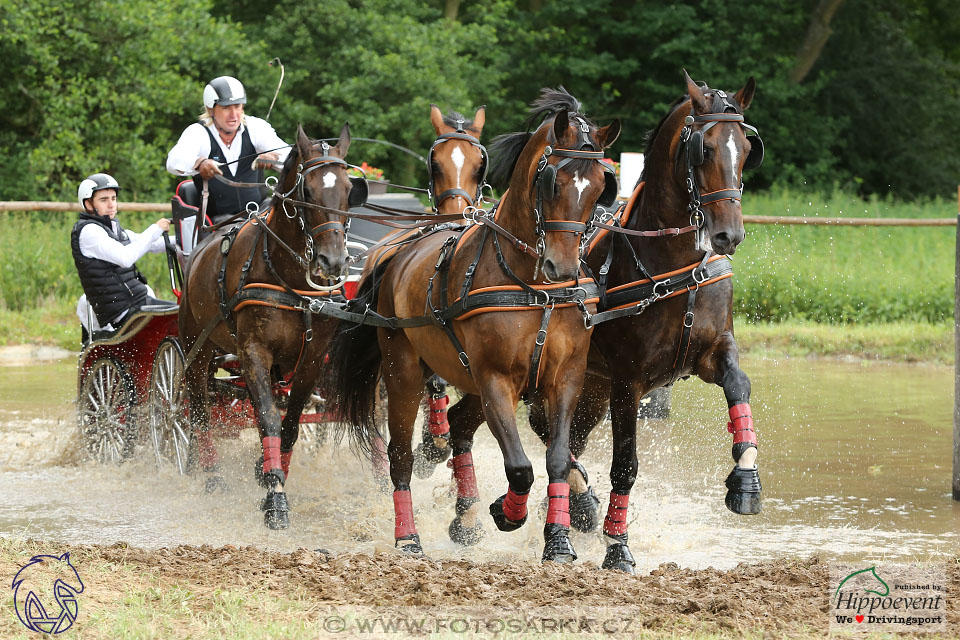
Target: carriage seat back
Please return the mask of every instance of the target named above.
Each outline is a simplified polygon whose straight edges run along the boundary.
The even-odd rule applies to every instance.
[[[201,196],[192,180],[185,180],[178,184],[174,195],[171,199],[172,216],[176,234],[176,241],[184,256],[189,255],[193,248],[195,241],[195,229],[197,216],[201,203]]]

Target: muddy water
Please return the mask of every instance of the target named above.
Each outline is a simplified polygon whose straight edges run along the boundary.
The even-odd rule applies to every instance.
[[[640,473],[630,504],[630,540],[641,571],[669,561],[691,568],[736,566],[737,562],[821,554],[837,559],[924,559],[960,553],[960,506],[950,499],[953,370],[944,367],[827,361],[744,359],[743,366],[753,381],[753,407],[759,434],[765,512],[755,517],[735,516],[723,507],[723,481],[732,466],[722,392],[695,380],[677,383],[670,420],[648,421],[640,426]],[[228,492],[212,495],[203,493],[202,482],[157,469],[146,454],[118,467],[102,467],[78,458],[74,433],[75,363],[69,359],[55,364],[0,368],[0,534],[82,543],[126,542],[147,548],[178,544],[251,545],[283,551],[299,548],[370,552],[392,548],[392,499],[378,492],[368,468],[343,446],[297,447],[287,488],[292,508],[292,528],[279,533],[265,530],[257,504],[263,494],[252,479],[252,465],[258,454],[256,435],[251,429],[221,443]],[[450,542],[445,531],[454,509],[449,470],[440,467],[429,480],[413,479],[416,522],[430,557],[537,563],[541,550],[542,517],[536,510],[521,531],[498,533],[486,515],[481,518],[488,535],[475,547],[463,549]],[[484,506],[506,490],[499,450],[485,427],[480,429],[474,453]],[[609,491],[609,426],[601,426],[583,460],[604,503]],[[523,426],[524,444],[538,474],[532,495],[544,496],[546,487],[542,448]],[[580,560],[600,563],[605,545],[597,534],[573,534]]]

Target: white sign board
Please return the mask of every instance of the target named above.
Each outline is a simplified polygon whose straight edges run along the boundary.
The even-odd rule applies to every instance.
[[[620,157],[619,197],[624,198],[629,198],[634,188],[642,173],[644,165],[644,155],[641,153],[629,152],[623,152]]]

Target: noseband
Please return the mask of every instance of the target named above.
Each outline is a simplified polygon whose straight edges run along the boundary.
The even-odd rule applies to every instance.
[[[458,128],[456,132],[451,132],[439,135],[428,152],[427,166],[429,178],[428,195],[432,202],[434,211],[439,211],[440,204],[446,199],[452,197],[463,197],[467,202],[469,206],[478,207],[482,197],[482,192],[486,185],[486,178],[488,163],[488,155],[486,149],[477,138],[465,133],[463,129],[463,120],[457,120]],[[435,184],[432,166],[433,153],[436,148],[448,140],[463,140],[468,142],[480,151],[482,160],[481,169],[481,176],[475,193],[471,194],[465,190],[458,188],[447,189],[439,194],[435,194]]]

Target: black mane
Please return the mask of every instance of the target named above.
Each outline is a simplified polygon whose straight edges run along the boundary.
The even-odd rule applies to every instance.
[[[596,126],[581,111],[582,103],[561,86],[556,89],[542,88],[538,97],[531,103],[528,117],[526,121],[527,131],[508,133],[495,137],[489,146],[490,162],[488,182],[501,191],[507,188],[520,154],[536,129],[545,121],[552,118],[562,111],[566,111],[570,117],[578,116],[584,119],[592,128]],[[568,165],[571,171],[585,171],[592,161],[579,159]]]

